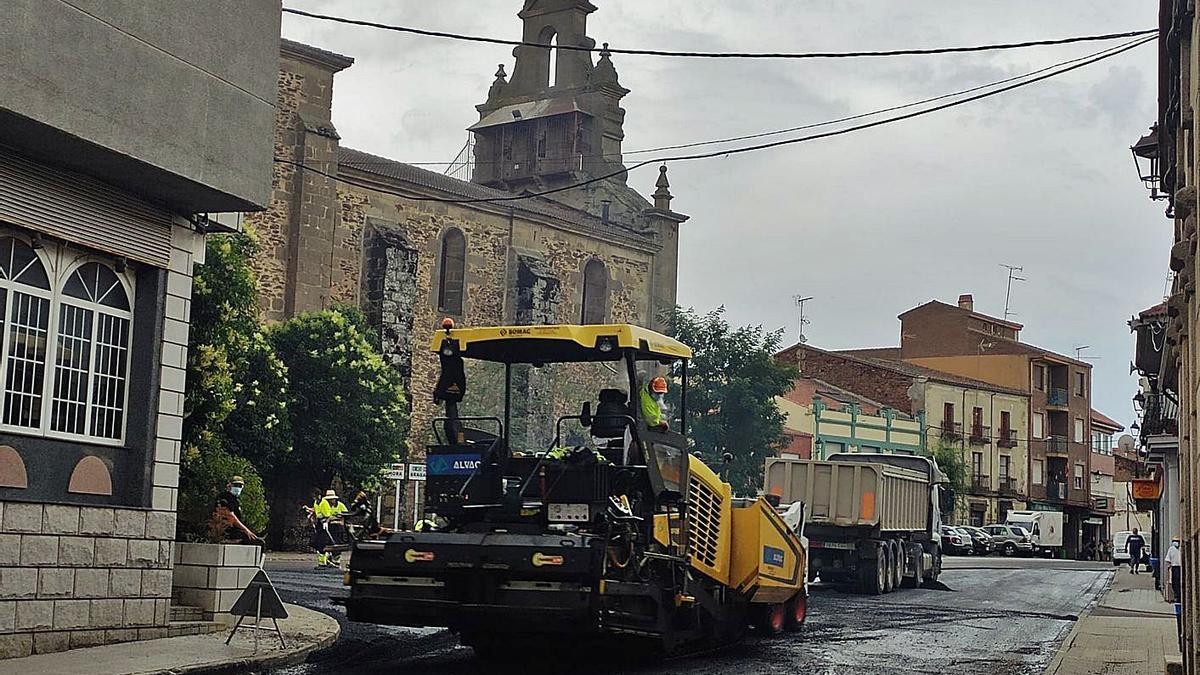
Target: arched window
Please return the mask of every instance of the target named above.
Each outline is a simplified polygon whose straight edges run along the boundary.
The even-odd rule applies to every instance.
[[[606,322],[607,314],[608,274],[603,262],[593,258],[586,265],[584,270],[581,320],[581,324],[602,324]]]
[[[557,78],[558,57],[557,40],[557,34],[550,38],[548,77],[548,85],[552,87],[556,86]]]
[[[41,426],[51,300],[51,285],[44,265],[36,251],[23,241],[10,237],[0,239],[0,320],[6,324],[3,336],[4,348],[4,371],[3,424],[23,428],[37,428]]]
[[[123,437],[132,317],[128,293],[116,273],[104,264],[89,262],[78,267],[67,277],[61,292],[63,296],[59,307],[54,382],[50,428],[52,432],[116,440]]]
[[[464,234],[459,229],[449,229],[443,237],[440,262],[441,271],[439,285],[438,306],[440,311],[458,315],[463,313],[465,294],[465,268],[466,248]]]
[[[557,33],[553,26],[547,26],[541,32],[537,41],[537,44],[546,46],[546,53],[544,62],[546,66],[545,76],[544,80],[548,86],[552,87],[556,85],[557,79],[558,52],[557,45]]]

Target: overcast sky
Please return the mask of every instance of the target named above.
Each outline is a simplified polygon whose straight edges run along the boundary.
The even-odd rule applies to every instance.
[[[1007,263],[1023,266],[1027,282],[1014,284],[1011,304],[1026,341],[1070,355],[1079,344],[1094,361],[1094,405],[1128,426],[1134,382],[1127,374],[1133,343],[1126,322],[1131,315],[1162,300],[1172,226],[1138,182],[1128,148],[1156,117],[1155,50],[1149,45],[1072,73],[976,103],[859,133],[764,152],[670,166],[675,210],[691,215],[681,232],[680,302],[704,310],[723,303],[733,322],[786,328],[788,344],[796,337],[795,293],[815,297],[807,306],[809,343],[826,348],[896,345],[900,334],[897,313],[934,298],[953,303],[960,293],[974,293],[977,312],[1003,314]],[[955,0],[754,0],[596,0],[589,35],[617,47],[687,50],[830,51],[949,46],[1115,32],[1156,27],[1156,3],[1133,0],[1008,0],[999,3]],[[1117,43],[1084,43],[987,53],[825,61],[700,60],[614,56],[626,96],[626,150],[790,127],[917,100],[1027,72]],[[512,72],[511,48],[417,37],[284,15],[283,36],[355,57],[356,64],[336,77],[333,119],[346,146],[408,162],[448,161],[461,149],[499,62]],[[288,7],[404,25],[520,39],[519,0],[287,0]],[[648,195],[658,172],[651,166],[631,174],[630,183]]]

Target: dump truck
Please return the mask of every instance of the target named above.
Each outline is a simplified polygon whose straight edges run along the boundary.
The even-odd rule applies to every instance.
[[[810,551],[809,574],[811,580],[819,576],[822,582],[849,583],[869,594],[883,594],[901,587],[936,581],[943,567],[940,538],[941,514],[952,497],[942,486],[948,481],[932,459],[920,456],[866,453],[834,453],[825,460],[786,458],[768,458],[765,469],[765,491],[787,501],[800,501],[806,505],[805,531]]]
[[[752,627],[767,634],[799,629],[807,615],[807,552],[802,537],[803,505],[760,497],[736,498],[729,484],[697,457],[686,429],[690,348],[672,338],[632,325],[560,325],[456,328],[449,322],[435,334],[430,348],[439,356],[440,374],[432,397],[445,413],[432,421],[434,442],[426,448],[425,529],[397,533],[354,543],[345,579],[350,595],[343,599],[350,621],[449,629],[484,658],[598,642],[626,653],[672,656],[735,642]],[[678,404],[653,427],[644,418],[640,385],[657,374],[674,383]],[[504,402],[496,415],[466,415],[471,392],[481,391],[489,401]],[[585,400],[533,400],[533,392],[574,392]],[[550,441],[534,441],[533,427],[553,429]]]

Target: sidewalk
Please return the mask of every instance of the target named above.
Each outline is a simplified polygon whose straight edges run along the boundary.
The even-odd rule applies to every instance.
[[[122,643],[33,656],[3,661],[5,671],[25,675],[95,675],[100,672],[109,675],[172,675],[246,672],[251,667],[257,670],[294,664],[303,661],[310,652],[329,646],[337,639],[340,630],[337,621],[325,614],[294,605],[287,604],[288,618],[278,622],[288,645],[282,649],[274,632],[259,631],[259,650],[255,654],[253,631],[239,630],[231,645],[224,644],[229,632]]]
[[[1093,610],[1081,616],[1044,675],[1098,675],[1117,672],[1127,675],[1161,675],[1178,670],[1168,670],[1168,665],[1181,663],[1173,605],[1162,600],[1161,594],[1154,588],[1152,574],[1131,575],[1125,566],[1116,571],[1112,584],[1101,597]]]

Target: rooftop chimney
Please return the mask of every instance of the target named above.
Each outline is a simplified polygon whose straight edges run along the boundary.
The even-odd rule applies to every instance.
[[[958,306],[962,309],[973,312],[973,296],[970,294],[961,294],[958,299]]]

